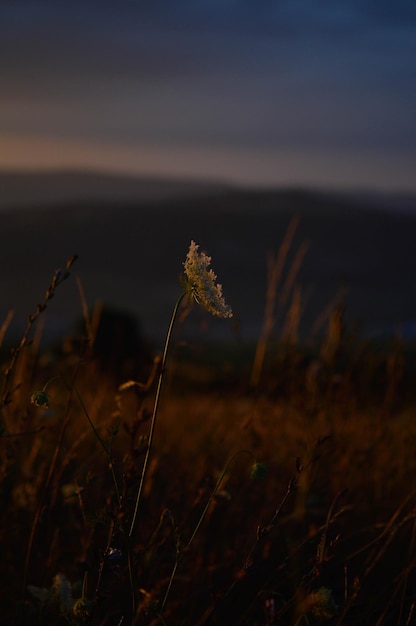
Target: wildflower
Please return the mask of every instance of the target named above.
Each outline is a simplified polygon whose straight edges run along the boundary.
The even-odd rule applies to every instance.
[[[333,597],[331,590],[325,587],[320,587],[319,589],[309,594],[306,599],[309,610],[314,616],[320,619],[329,619],[335,616],[338,608]]]
[[[44,588],[40,588],[32,585],[28,585],[28,590],[34,598],[42,604],[46,605],[52,602],[53,595],[50,589]]]
[[[72,596],[72,588],[71,584],[63,573],[59,573],[53,578],[53,583],[51,589],[58,601],[60,608],[71,609],[74,602]]]
[[[110,547],[107,552],[106,556],[109,560],[114,561],[122,560],[121,559],[122,555],[122,551],[119,549]]]
[[[49,395],[43,390],[39,390],[41,391],[35,391],[31,396],[31,400],[30,398],[31,403],[38,407],[44,408],[48,408],[49,406]]]
[[[89,599],[85,597],[80,597],[73,605],[72,610],[75,617],[82,619],[87,619],[91,615],[93,607],[92,603]]]
[[[217,277],[213,270],[208,268],[211,262],[211,257],[202,252],[198,252],[199,245],[192,241],[184,263],[184,269],[186,277],[186,287],[191,297],[213,315],[224,318],[231,318],[233,314],[230,306],[227,305],[222,294],[222,286],[216,282]]]
[[[265,464],[261,463],[256,463],[251,466],[250,471],[250,478],[253,480],[264,480],[268,472],[268,470]]]
[[[60,573],[53,578],[52,585],[49,589],[45,588],[39,588],[35,586],[28,586],[28,590],[36,600],[38,600],[41,604],[51,606],[56,606],[63,611],[70,610],[74,603],[72,596],[72,586],[64,574]]]

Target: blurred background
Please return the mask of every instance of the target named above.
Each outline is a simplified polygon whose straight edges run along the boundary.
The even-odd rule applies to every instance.
[[[40,0],[35,3],[22,0],[1,2],[0,38],[2,64],[1,131],[0,167],[5,168],[67,167],[101,169],[145,175],[171,175],[255,185],[302,185],[388,189],[414,191],[416,68],[416,6],[411,0],[342,0],[336,3],[295,0],[249,2],[245,0],[218,0],[210,3],[161,0],[142,2]]]
[[[163,335],[179,288],[178,278],[191,238],[213,256],[213,266],[235,311],[242,336],[255,337],[262,323],[267,280],[267,254],[278,251],[293,216],[300,217],[287,267],[292,264],[297,250],[305,246],[304,259],[293,284],[301,289],[303,332],[310,333],[327,305],[342,295],[350,321],[370,333],[415,332],[414,270],[416,118],[416,5],[410,1],[347,0],[335,3],[294,0],[256,2],[221,0],[209,3],[159,0],[140,2],[19,1],[1,2],[0,41],[2,64],[0,123],[1,316],[12,308],[20,324],[39,301],[54,271],[73,253],[81,257],[74,268],[81,281],[90,307],[99,300],[135,314],[150,335]],[[51,302],[47,327],[59,330],[82,314],[75,282]]]

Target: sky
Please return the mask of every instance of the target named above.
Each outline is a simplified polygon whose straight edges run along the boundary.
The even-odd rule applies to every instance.
[[[259,186],[298,185],[350,189],[416,191],[416,4],[415,0],[155,0],[126,1],[0,0],[0,169],[74,168],[100,170],[138,175],[175,176]]]

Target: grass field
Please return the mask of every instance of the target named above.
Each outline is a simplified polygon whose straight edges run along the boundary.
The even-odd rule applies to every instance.
[[[33,203],[12,209],[0,197],[0,222],[2,237],[0,264],[4,269],[0,276],[0,318],[4,318],[10,308],[16,311],[9,333],[19,337],[27,313],[37,301],[51,272],[69,255],[76,254],[80,257],[74,274],[80,278],[90,309],[99,300],[109,307],[132,312],[141,324],[143,334],[162,342],[169,319],[171,303],[176,297],[183,252],[193,238],[215,258],[234,313],[234,320],[214,325],[214,317],[209,322],[209,335],[232,341],[236,328],[242,340],[257,341],[264,312],[268,255],[277,253],[292,220],[298,218],[298,224],[288,256],[289,266],[303,248],[303,258],[294,279],[301,289],[300,333],[305,340],[316,335],[316,323],[325,309],[342,290],[346,300],[345,321],[367,335],[388,333],[414,325],[416,318],[416,295],[414,289],[416,211],[400,213],[392,200],[391,210],[381,210],[382,202],[373,204],[365,198],[356,201],[347,196],[300,190],[241,190],[232,188],[206,194],[186,193],[179,197],[132,201],[114,200],[47,203],[36,205],[36,189],[27,184],[27,179],[17,177],[16,185]],[[59,338],[83,314],[79,303],[77,281],[68,283],[47,313],[44,332]],[[59,185],[46,175],[42,186],[51,192]],[[75,176],[67,185],[83,198],[84,188],[78,189]],[[104,177],[97,184],[104,196],[109,190]],[[189,333],[191,326],[189,319],[183,331]],[[119,185],[124,192],[127,184],[123,179]]]
[[[210,342],[209,333],[187,341],[184,329],[194,314],[203,326],[206,314],[201,306],[178,308],[167,353],[162,357],[137,335],[124,318],[112,319],[100,335],[105,311],[92,312],[81,297],[85,320],[78,333],[49,347],[42,342],[44,310],[52,306],[74,279],[72,257],[62,272],[55,273],[43,299],[28,318],[20,343],[8,345],[8,319],[2,325],[1,480],[2,624],[52,624],[210,626],[303,624],[406,625],[414,623],[416,488],[416,437],[413,346],[396,336],[379,343],[359,336],[344,324],[342,306],[330,309],[319,340],[300,340],[296,331],[299,320],[296,296],[288,300],[286,332],[277,338],[267,331],[267,320],[257,343]],[[273,303],[272,282],[269,275],[268,300]]]

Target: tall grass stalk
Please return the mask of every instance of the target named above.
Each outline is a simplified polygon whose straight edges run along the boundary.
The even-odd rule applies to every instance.
[[[138,491],[136,498],[133,515],[128,536],[131,537],[134,531],[145,479],[150,457],[154,434],[158,409],[167,359],[173,329],[179,307],[186,294],[184,291],[179,297],[174,307],[169,326],[165,342],[164,350],[160,364],[160,370],[153,408],[152,416],[146,448],[146,452],[142,468]]]
[[[213,501],[218,493],[224,479],[233,461],[241,454],[249,454],[254,460],[255,458],[251,451],[246,449],[242,449],[233,454],[228,460],[225,465],[207,502],[200,516],[193,532],[190,538],[181,552],[177,551],[175,563],[172,571],[164,598],[161,605],[160,614],[162,614],[169,596],[174,579],[180,562],[182,558],[189,550],[204,520]]]
[[[54,297],[56,288],[69,277],[69,271],[73,264],[76,260],[78,256],[74,255],[67,259],[65,270],[57,270],[54,275],[46,291],[42,302],[38,304],[35,312],[28,315],[28,321],[20,342],[18,346],[12,350],[11,357],[9,364],[5,371],[3,372],[4,376],[3,387],[0,396],[0,411],[11,402],[12,393],[21,385],[17,384],[14,388],[10,388],[13,375],[21,353],[24,348],[31,344],[29,337],[33,326],[38,318],[47,307],[50,300]],[[0,436],[7,431],[5,422],[0,421]]]
[[[40,392],[36,392],[33,394],[31,400],[34,405],[48,407],[48,395],[46,391],[47,387],[54,381],[60,379],[70,393],[74,392],[86,417],[94,435],[108,457],[108,461],[118,502],[120,501],[120,493],[114,469],[114,461],[110,451],[110,447],[102,438],[94,424],[79,392],[74,381],[71,385],[67,383],[63,376],[55,376],[48,381]]]
[[[250,384],[251,388],[255,388],[259,385],[268,343],[275,324],[275,308],[277,297],[277,290],[282,277],[288,255],[300,220],[296,217],[291,220],[276,257],[270,251],[267,258],[267,281],[266,298],[262,330],[257,344],[251,373]]]
[[[38,506],[35,512],[31,527],[26,553],[23,576],[22,594],[24,594],[26,589],[27,579],[34,541],[36,533],[44,507],[48,492],[50,488],[57,464],[59,456],[63,443],[65,433],[70,421],[70,411],[72,391],[72,386],[69,389],[69,395],[66,407],[65,415],[60,428],[58,438],[43,489]],[[79,363],[73,377],[74,381],[77,374]]]
[[[14,316],[14,312],[13,310],[9,310],[0,328],[0,348],[1,348],[6,333],[11,323]]]

